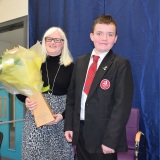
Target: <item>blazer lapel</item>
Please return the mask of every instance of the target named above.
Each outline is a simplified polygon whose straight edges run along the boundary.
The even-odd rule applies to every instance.
[[[113,62],[114,58],[114,55],[112,51],[110,51],[104,58],[99,67],[94,78],[94,79],[92,83],[92,87],[91,85],[90,91],[88,95],[88,98],[90,98],[90,97],[94,92],[98,85],[100,85],[100,81],[101,81],[103,76],[108,70]]]
[[[86,55],[82,58],[84,59],[81,59],[81,61],[80,66],[81,64],[80,69],[79,78],[80,82],[79,80],[80,84],[79,82],[79,89],[81,90],[79,90],[81,94],[85,81],[85,79],[87,72],[87,70],[90,58],[91,54],[92,53]]]

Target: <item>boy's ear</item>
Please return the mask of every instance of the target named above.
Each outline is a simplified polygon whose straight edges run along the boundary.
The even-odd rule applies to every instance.
[[[90,38],[93,42],[93,33],[90,33]]]
[[[118,39],[118,35],[116,35],[114,43],[116,43],[117,39]]]

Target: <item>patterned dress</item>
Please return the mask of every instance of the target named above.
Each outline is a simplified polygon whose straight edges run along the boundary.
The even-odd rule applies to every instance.
[[[64,120],[61,121],[57,124],[51,125],[47,125],[37,128],[36,127],[34,120],[34,118],[30,111],[28,110],[26,114],[24,126],[23,131],[22,153],[22,160],[74,160],[74,151],[71,143],[68,143],[65,138],[64,133]],[[66,99],[66,95],[58,96],[48,94],[44,94],[44,96],[46,100],[55,114],[59,113],[63,113],[65,109]]]

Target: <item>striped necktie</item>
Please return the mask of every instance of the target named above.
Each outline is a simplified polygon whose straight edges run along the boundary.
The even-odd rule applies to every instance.
[[[84,86],[84,91],[86,94],[87,95],[88,95],[92,82],[96,73],[97,68],[97,64],[99,57],[100,56],[96,56],[94,55],[92,64],[90,65],[87,75],[86,80]]]

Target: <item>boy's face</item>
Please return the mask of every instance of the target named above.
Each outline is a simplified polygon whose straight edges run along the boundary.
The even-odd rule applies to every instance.
[[[98,54],[108,51],[112,48],[114,44],[117,40],[116,29],[115,25],[111,24],[96,24],[95,27],[94,32],[90,34],[90,37],[94,44],[95,48],[95,52]]]

